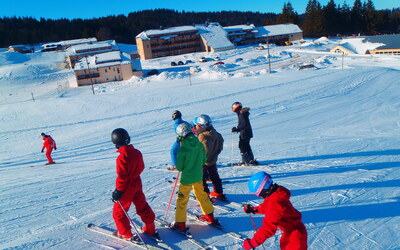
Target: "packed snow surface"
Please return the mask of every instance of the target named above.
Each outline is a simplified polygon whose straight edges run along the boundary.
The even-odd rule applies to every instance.
[[[143,153],[146,168],[142,175],[144,189],[147,199],[157,216],[164,217],[173,186],[168,183],[177,173],[150,169],[150,167],[164,169],[170,161],[169,150],[175,139],[171,114],[173,110],[180,110],[185,120],[192,121],[194,117],[204,113],[212,118],[214,127],[225,137],[224,149],[219,158],[219,173],[223,180],[227,198],[242,204],[263,201],[247,191],[247,182],[250,176],[259,171],[265,171],[272,175],[275,182],[291,190],[291,201],[302,214],[308,233],[309,249],[400,249],[400,58],[358,55],[342,57],[327,52],[341,41],[324,39],[316,43],[309,41],[305,44],[287,47],[271,47],[271,50],[255,50],[256,46],[248,46],[214,54],[200,53],[142,61],[144,73],[157,68],[159,75],[119,82],[95,85],[93,96],[91,87],[66,88],[74,79],[73,73],[63,67],[64,54],[55,52],[27,54],[0,52],[0,212],[0,249],[129,249],[129,244],[86,230],[88,222],[115,229],[111,213],[111,193],[114,189],[116,151],[110,140],[111,130],[120,127],[127,129],[131,136],[132,145]],[[237,117],[229,108],[234,101],[241,101],[245,107],[250,107],[250,118],[254,134],[251,144],[255,156],[264,167],[230,167],[231,163],[239,160],[238,137],[230,132],[232,127],[237,125]],[[189,220],[188,224],[195,238],[217,249],[241,249],[241,242],[205,225]],[[216,208],[215,215],[228,230],[251,238],[254,232],[249,216],[241,209],[226,204],[234,210],[229,212]],[[42,145],[41,132],[49,133],[56,141],[58,149],[52,154],[57,165],[43,166],[47,159],[40,152]],[[158,228],[160,235],[173,249],[195,249],[195,245],[164,228]],[[268,249],[279,249],[280,230],[263,244]],[[189,210],[201,213],[197,203],[189,201]],[[170,67],[171,61],[193,61],[181,66]],[[142,223],[132,206],[129,213],[138,224]],[[193,66],[200,66],[201,72],[189,75],[188,69]],[[313,68],[298,71],[299,65],[314,64]],[[225,64],[213,65],[215,56],[220,57]],[[254,215],[257,227],[261,226],[262,216]],[[169,221],[174,221],[174,213],[172,209],[167,216]],[[209,62],[199,63],[198,59],[204,55]],[[271,61],[271,73],[268,65]]]

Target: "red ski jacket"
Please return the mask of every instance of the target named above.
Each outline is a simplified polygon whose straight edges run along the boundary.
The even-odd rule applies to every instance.
[[[278,227],[283,233],[280,240],[280,249],[307,249],[307,232],[302,220],[302,216],[300,212],[294,208],[290,201],[290,191],[284,187],[279,186],[276,191],[266,198],[265,198],[263,203],[254,209],[258,210],[257,213],[265,215],[261,228],[259,228],[253,237],[252,243],[262,244],[266,239],[274,235]]]
[[[120,153],[116,160],[116,171],[117,175],[116,182],[116,189],[123,192],[127,190],[128,188],[133,187],[137,184],[137,181],[140,181],[140,175],[144,169],[144,164],[141,152],[137,150],[131,145],[121,147],[116,151]]]
[[[48,150],[52,149],[56,147],[56,143],[55,142],[52,138],[51,136],[47,136],[43,138],[43,145],[42,150],[46,148],[46,150]]]

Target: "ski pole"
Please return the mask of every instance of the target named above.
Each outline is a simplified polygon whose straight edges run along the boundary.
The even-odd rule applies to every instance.
[[[232,132],[232,145],[231,160],[231,168],[233,166],[234,156],[234,132]]]
[[[128,219],[129,219],[130,223],[135,230],[139,238],[146,248],[147,249],[149,249],[145,242],[144,241],[141,237],[139,232],[137,228],[135,223],[132,220],[126,211],[123,207],[119,200],[117,200],[117,201],[121,207],[121,208]]]
[[[257,231],[257,227],[253,218],[251,214],[249,214],[250,219],[253,226],[255,233]],[[262,243],[261,245],[263,248],[264,250],[265,248],[263,244]]]
[[[177,177],[176,177],[174,186],[170,197],[169,202],[167,207],[166,212],[164,219],[166,222],[168,212],[172,201],[172,199],[174,195],[178,180],[179,180],[180,174],[181,172],[178,171]]]

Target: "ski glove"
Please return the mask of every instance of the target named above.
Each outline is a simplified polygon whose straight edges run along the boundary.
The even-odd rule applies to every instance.
[[[246,238],[243,243],[243,247],[245,250],[254,249],[258,246],[260,245],[253,239]]]
[[[244,207],[244,209],[243,209],[245,213],[249,213],[247,214],[251,213],[256,214],[254,213],[258,212],[258,210],[253,208],[250,204],[245,204]]]
[[[57,147],[53,148],[56,150],[57,150]]]
[[[116,189],[115,189],[112,194],[112,200],[115,202],[119,200],[123,194],[123,192]]]
[[[42,148],[41,153],[44,153],[44,149],[43,150]]]
[[[232,132],[238,132],[237,128],[235,127],[233,127],[232,130]]]

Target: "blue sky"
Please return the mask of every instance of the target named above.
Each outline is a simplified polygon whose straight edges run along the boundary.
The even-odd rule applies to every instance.
[[[36,1],[28,0],[1,0],[0,17],[9,16],[41,18],[40,17],[55,19],[62,18],[86,18],[101,17],[110,15],[127,14],[134,11],[149,9],[162,8],[190,11],[220,11],[225,10],[252,11],[280,13],[284,3],[289,0],[232,0],[227,1],[221,0],[204,0],[200,1],[188,0],[113,0],[71,0],[67,1],[47,0]],[[376,9],[396,8],[400,7],[400,0],[373,0]],[[308,0],[291,0],[290,2],[296,11],[300,14],[305,12],[305,8]],[[352,7],[355,0],[347,0],[346,3]],[[335,0],[335,4],[343,4],[346,0]],[[326,5],[329,0],[318,0],[322,5]]]

